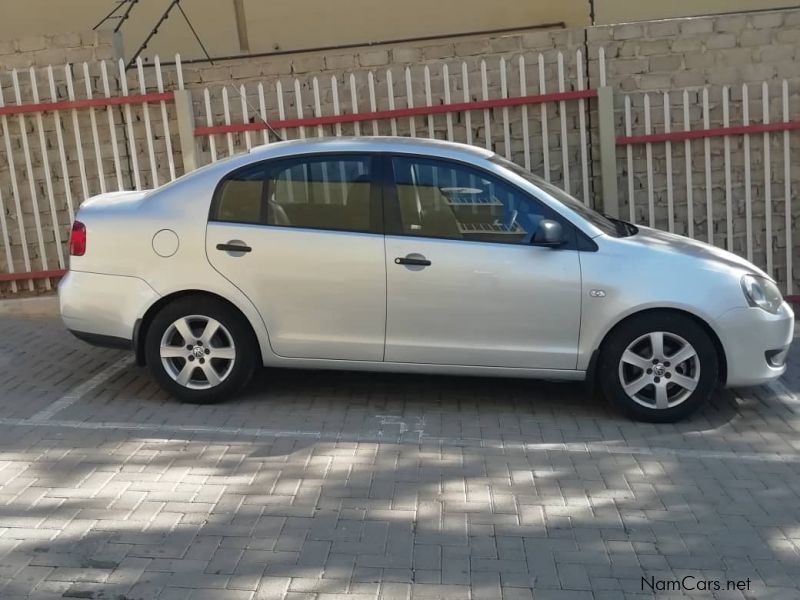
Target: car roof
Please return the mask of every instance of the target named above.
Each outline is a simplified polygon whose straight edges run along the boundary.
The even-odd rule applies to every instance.
[[[389,136],[343,136],[341,137],[323,137],[274,142],[252,147],[249,151],[237,153],[205,165],[187,173],[177,179],[149,192],[148,197],[160,196],[174,189],[197,183],[205,185],[216,186],[220,177],[227,173],[260,161],[315,154],[338,153],[371,153],[376,152],[420,155],[441,158],[447,158],[469,162],[488,159],[494,156],[493,152],[469,145],[439,140]]]
[[[493,156],[493,152],[470,145],[440,140],[413,138],[394,136],[363,136],[361,137],[329,137],[313,138],[271,143],[253,147],[248,154],[252,160],[264,159],[272,157],[297,155],[306,153],[331,152],[383,152],[416,153],[435,156],[448,156],[461,155],[464,159],[487,158]]]

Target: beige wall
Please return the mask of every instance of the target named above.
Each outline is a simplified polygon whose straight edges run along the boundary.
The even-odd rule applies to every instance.
[[[113,0],[0,0],[0,40],[88,30],[95,26],[116,4]],[[238,53],[238,38],[232,0],[184,0],[185,9],[211,55],[216,56]],[[170,17],[162,25],[145,55],[150,56],[155,53],[169,55],[179,52],[190,57],[202,57],[202,52],[178,10],[173,10]],[[126,57],[131,55],[144,40],[169,3],[169,0],[139,0],[132,10],[129,19],[122,28]],[[117,22],[110,20],[103,25],[103,29],[113,29]]]
[[[240,0],[250,52],[266,52],[374,42],[426,36],[441,36],[509,28],[523,28],[552,23],[564,23],[568,28],[589,25],[589,0],[244,0]],[[0,40],[89,30],[113,8],[115,0],[0,0]],[[596,22],[602,24],[661,18],[784,7],[798,4],[795,0],[595,0]],[[184,0],[182,5],[212,56],[236,55],[243,51],[237,30],[236,0]],[[143,54],[147,58],[157,53],[163,57],[179,52],[186,58],[200,58],[204,55],[179,12],[174,10]],[[168,0],[139,0],[123,28],[125,54],[128,58],[141,44],[168,4]],[[109,21],[103,28],[113,28],[115,21]]]
[[[557,3],[522,0],[440,0],[402,0],[243,0],[242,4],[250,52],[267,52],[364,43],[425,36],[434,36],[508,28],[526,28],[537,25],[562,22],[575,26],[588,24],[587,0],[561,0]],[[0,0],[0,40],[90,29],[115,6],[112,0]],[[212,57],[242,53],[238,32],[234,0],[184,0],[182,5]],[[202,58],[203,53],[180,13],[174,10],[143,54],[167,56],[180,52],[184,58]],[[139,0],[122,28],[126,58],[131,55],[141,44],[168,4],[168,0]],[[103,27],[112,29],[117,22],[109,20]]]
[[[646,20],[752,11],[794,7],[798,6],[798,0],[595,0],[595,23],[601,25]]]
[[[249,33],[251,50],[258,52],[271,51],[276,43],[283,49],[294,49],[444,35],[509,28],[527,28],[543,24],[562,23],[576,26],[588,24],[587,0],[532,1],[528,0],[404,0],[400,3],[396,0],[303,0],[269,2],[250,0],[245,2],[245,10]],[[306,15],[298,20],[297,14]]]

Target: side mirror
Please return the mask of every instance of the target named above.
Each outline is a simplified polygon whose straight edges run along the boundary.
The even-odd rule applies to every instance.
[[[559,222],[552,220],[542,219],[539,223],[530,245],[555,248],[565,243],[562,226]]]

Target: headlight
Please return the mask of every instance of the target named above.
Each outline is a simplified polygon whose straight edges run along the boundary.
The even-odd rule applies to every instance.
[[[741,283],[744,294],[750,306],[758,307],[772,314],[776,314],[782,305],[783,299],[778,288],[773,282],[766,278],[749,274],[742,277]]]

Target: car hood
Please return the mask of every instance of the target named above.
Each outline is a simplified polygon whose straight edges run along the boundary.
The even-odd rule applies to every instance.
[[[703,242],[668,232],[637,225],[638,233],[629,238],[622,238],[649,250],[667,253],[673,255],[678,254],[690,258],[704,261],[706,265],[757,274],[772,280],[768,274],[745,259],[730,252]]]

